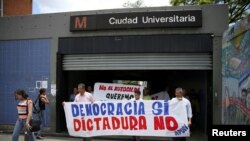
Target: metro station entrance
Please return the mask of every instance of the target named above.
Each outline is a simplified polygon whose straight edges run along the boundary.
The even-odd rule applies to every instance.
[[[59,41],[59,49],[57,59],[57,88],[59,91],[60,96],[57,96],[57,133],[66,130],[66,121],[61,117],[65,117],[61,102],[67,100],[74,87],[76,87],[78,83],[84,83],[93,88],[96,82],[113,83],[118,80],[139,81],[144,81],[146,83],[151,95],[164,90],[168,88],[169,97],[174,97],[174,91],[176,87],[181,87],[185,89],[192,104],[193,112],[193,123],[192,130],[198,130],[204,132],[205,134],[208,124],[212,123],[211,116],[212,111],[208,110],[212,105],[212,44],[210,35],[151,35],[149,36],[132,36],[110,37],[90,37],[68,38],[61,38]],[[183,42],[178,42],[180,40]]]

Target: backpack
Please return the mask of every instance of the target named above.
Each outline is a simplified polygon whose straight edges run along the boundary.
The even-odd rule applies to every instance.
[[[41,112],[39,104],[39,96],[35,101],[34,103],[33,101],[33,113],[36,114],[40,113]]]
[[[35,119],[31,118],[29,122],[30,126],[31,126],[30,131],[31,132],[35,132],[40,130],[41,119],[39,118],[40,119]],[[31,103],[33,104],[33,109],[34,108],[37,108],[35,106],[34,105],[36,105],[37,101],[36,99],[35,103]],[[40,111],[39,112],[36,110],[38,109],[35,110],[37,111],[32,111],[34,112],[32,113],[38,112],[38,114]],[[28,113],[28,106],[27,109],[26,108],[27,111],[27,115]],[[27,139],[26,135],[25,137],[25,141]],[[28,104],[28,99],[27,101],[27,106]]]

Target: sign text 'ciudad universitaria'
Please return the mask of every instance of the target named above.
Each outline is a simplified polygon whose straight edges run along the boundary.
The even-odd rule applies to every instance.
[[[76,31],[93,30],[116,29],[142,28],[168,27],[201,27],[202,25],[202,11],[200,10],[185,10],[181,11],[162,11],[142,12],[120,13],[109,14],[87,15],[83,15],[71,16],[70,23],[70,31],[72,32]]]

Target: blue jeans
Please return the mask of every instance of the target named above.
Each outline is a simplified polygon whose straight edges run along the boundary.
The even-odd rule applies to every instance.
[[[22,129],[27,127],[25,127],[26,123],[26,119],[18,119],[16,122],[14,130],[12,136],[12,141],[18,141],[19,135]],[[27,131],[29,132],[27,132],[29,137],[29,141],[35,141],[34,134],[34,133]]]
[[[45,125],[45,111],[44,110],[39,113],[38,114],[38,118],[40,118],[41,122],[40,129],[37,134],[37,136],[41,136],[43,133],[43,128]]]

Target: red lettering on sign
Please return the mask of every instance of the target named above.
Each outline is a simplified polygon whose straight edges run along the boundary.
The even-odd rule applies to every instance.
[[[138,122],[136,117],[135,116],[131,116],[129,117],[130,121],[130,130],[138,130],[137,127]]]
[[[146,130],[147,129],[147,125],[145,116],[139,116],[139,130]]]
[[[109,90],[113,90],[113,86],[109,86],[108,89]]]
[[[99,88],[99,90],[106,90],[106,86],[104,85],[100,85]]]
[[[75,131],[79,131],[81,128],[81,121],[77,119],[74,119],[73,121],[74,129]]]
[[[85,29],[87,26],[87,17],[85,16],[81,17],[75,17],[75,29]]]
[[[139,87],[135,88],[136,87],[121,86],[115,86],[113,90],[115,91],[126,92],[134,92],[135,90],[139,90],[140,88]]]
[[[108,117],[104,117],[103,120],[103,128],[104,130],[109,129],[111,129],[109,123]]]
[[[113,130],[119,129],[120,127],[120,120],[118,118],[114,117],[112,117],[112,122]]]
[[[161,117],[154,117],[154,130],[162,130],[166,129],[164,128],[164,124],[162,123],[164,123],[162,115]]]
[[[139,88],[134,88],[134,91],[139,91],[141,89]]]
[[[175,118],[171,116],[165,116],[167,117],[160,116],[158,117],[154,117],[154,129],[157,130],[163,130],[167,129],[171,131],[175,131],[178,127],[178,124]]]
[[[171,131],[175,131],[178,127],[178,124],[175,118],[171,116],[168,116],[165,118],[166,128]]]
[[[85,121],[83,117],[82,119],[82,130],[85,131],[86,131]]]
[[[94,120],[96,124],[96,130],[100,130],[100,124],[101,118],[94,118]]]
[[[87,127],[88,131],[92,131],[93,129],[93,123],[91,119],[87,119]]]
[[[121,118],[122,129],[126,129],[125,130],[129,129],[128,117],[121,117]]]
[[[110,117],[99,117],[86,119],[86,118],[77,119],[73,119],[74,130],[77,131],[81,131],[79,130],[86,131],[90,131],[107,130],[111,130],[109,131],[116,130],[147,130],[147,124],[146,117],[144,116],[135,116],[117,117],[112,116]]]

